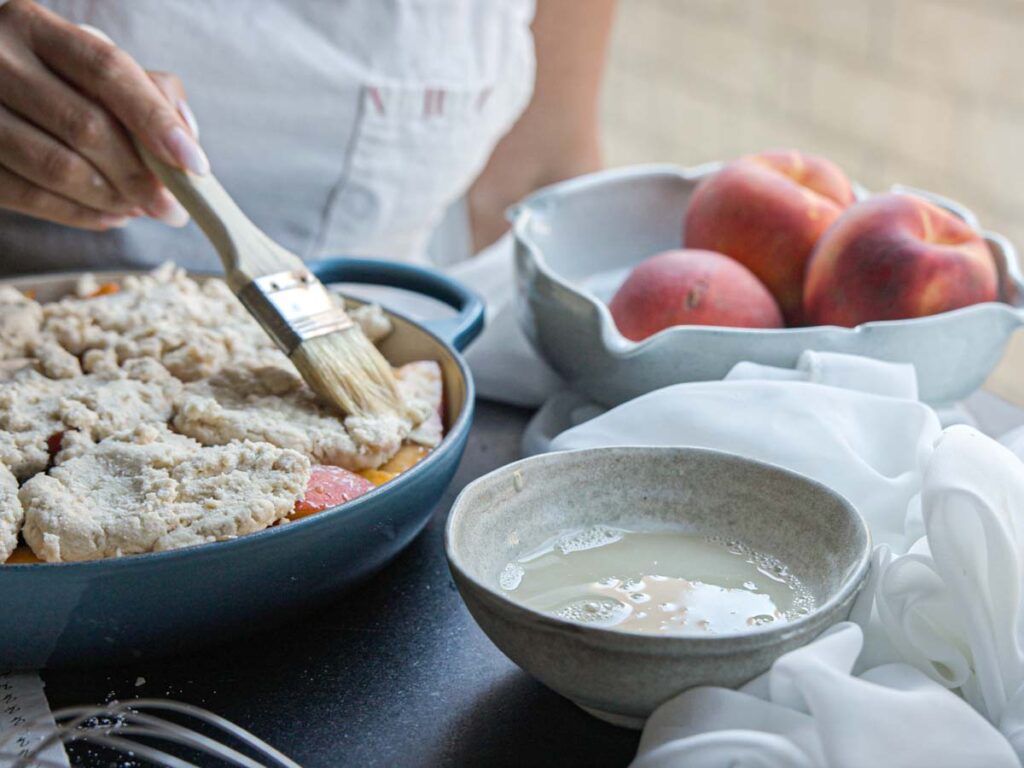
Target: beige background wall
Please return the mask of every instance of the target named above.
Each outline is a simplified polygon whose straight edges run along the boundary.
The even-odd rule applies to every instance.
[[[1019,0],[621,0],[604,97],[606,159],[612,165],[659,160],[693,163],[774,147],[794,147],[828,156],[872,190],[900,181],[952,196],[976,210],[983,222],[1024,244],[1024,120],[1024,3]]]
[[[620,0],[603,102],[606,160],[610,165],[662,161],[692,164],[770,148],[793,147],[827,156],[870,189],[879,190],[897,181],[945,194],[974,209],[986,227],[1000,231],[1024,250],[1024,25],[1024,3],[1020,0]],[[1024,365],[1024,344],[1019,341],[1013,357]]]

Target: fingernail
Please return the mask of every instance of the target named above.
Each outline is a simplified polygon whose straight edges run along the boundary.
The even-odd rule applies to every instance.
[[[199,127],[194,114],[185,100],[178,100],[177,105],[178,112],[185,121],[189,128],[194,139],[198,140],[200,134]]]
[[[190,219],[188,212],[176,200],[159,218],[160,221],[174,228],[180,228],[186,226]]]
[[[210,170],[210,165],[207,157],[201,148],[182,126],[173,126],[165,137],[165,146],[173,158],[184,168],[198,175],[207,175]]]
[[[163,189],[155,206],[148,211],[151,217],[169,226],[176,228],[184,227],[189,221],[189,214],[173,196],[167,191]]]
[[[99,224],[103,229],[124,228],[129,222],[131,217],[106,214],[99,217]]]

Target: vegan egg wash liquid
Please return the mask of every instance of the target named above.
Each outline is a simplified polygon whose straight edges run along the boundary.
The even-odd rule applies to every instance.
[[[670,530],[634,530],[596,525],[590,529],[565,532],[507,565],[500,576],[500,587],[511,598],[531,608],[577,622],[651,634],[734,633],[765,625],[784,623],[808,612],[814,607],[813,596],[783,564],[736,542],[719,542],[696,535]]]

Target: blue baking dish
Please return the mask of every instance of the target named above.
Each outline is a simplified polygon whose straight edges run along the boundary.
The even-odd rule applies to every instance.
[[[434,323],[417,323],[389,311],[395,330],[381,345],[382,352],[395,365],[422,359],[438,360],[444,376],[446,432],[443,442],[426,459],[387,484],[352,502],[303,519],[232,540],[184,549],[90,562],[0,566],[0,666],[26,669],[103,664],[179,652],[278,622],[321,604],[386,564],[422,530],[451,480],[464,450],[473,417],[474,389],[470,373],[459,352],[482,331],[484,305],[478,297],[454,281],[426,268],[371,260],[332,258],[309,265],[324,283],[373,283],[422,293],[454,307],[456,316]],[[78,275],[63,274],[10,279],[3,282],[34,291],[42,302],[68,293]]]

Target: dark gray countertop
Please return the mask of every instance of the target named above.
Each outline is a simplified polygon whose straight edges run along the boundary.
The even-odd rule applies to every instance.
[[[442,545],[444,519],[456,494],[469,481],[518,457],[520,435],[529,415],[526,411],[479,402],[476,420],[458,475],[425,531],[390,565],[370,581],[305,620],[189,656],[108,669],[43,673],[52,707],[146,697],[168,697],[207,708],[247,728],[307,768],[343,766],[626,766],[636,750],[638,734],[599,722],[530,678],[499,652],[475,625],[460,599],[448,571]],[[87,760],[84,764],[109,766],[109,761]]]

